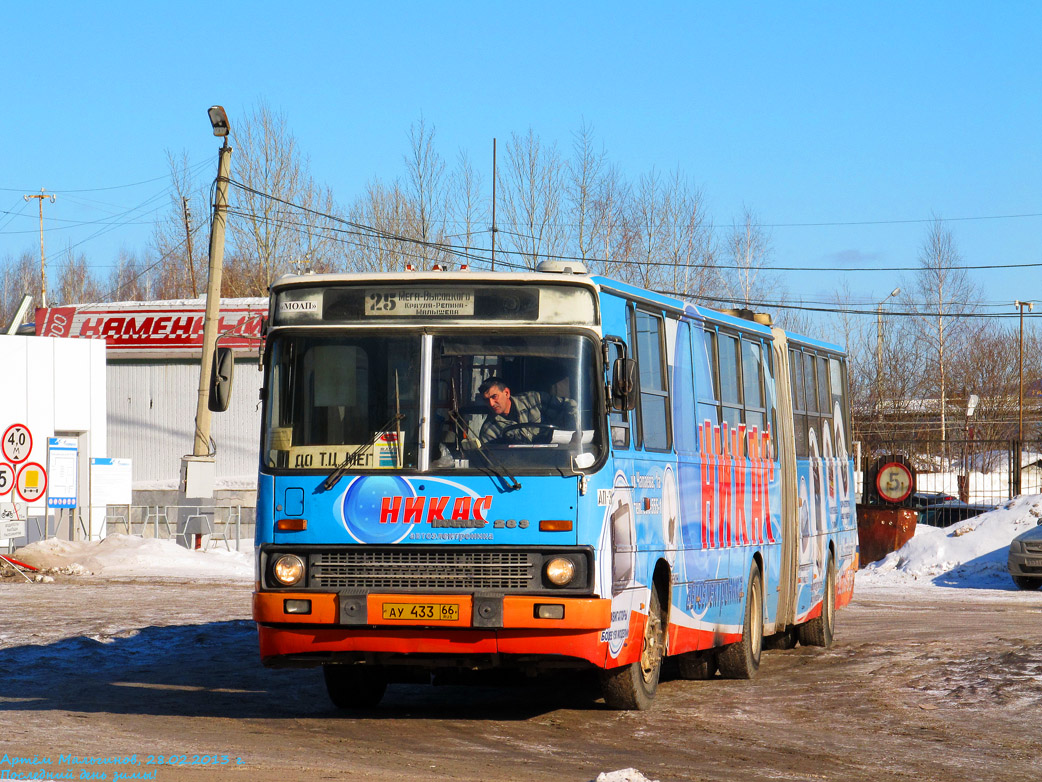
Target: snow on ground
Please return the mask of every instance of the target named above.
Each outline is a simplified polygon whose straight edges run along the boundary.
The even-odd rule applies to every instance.
[[[12,557],[40,569],[53,569],[63,573],[121,578],[132,577],[169,577],[203,579],[253,580],[253,542],[237,551],[222,547],[205,550],[190,550],[172,541],[119,534],[112,534],[100,541],[71,542],[52,538],[34,543],[17,550]]]
[[[994,510],[941,529],[918,524],[915,536],[901,548],[879,561],[868,565],[856,575],[856,589],[877,587],[922,588],[957,588],[983,590],[1016,590],[1007,570],[1008,548],[1013,538],[1036,525],[1042,518],[1042,495],[1023,495],[1008,501]]]
[[[919,525],[915,536],[904,547],[860,571],[856,578],[857,589],[960,588],[966,589],[1016,591],[1006,569],[1009,542],[1017,535],[1035,525],[1042,517],[1042,495],[1024,495],[1009,501],[995,510],[942,529]],[[37,567],[61,569],[67,573],[89,573],[103,577],[169,577],[211,579],[249,580],[253,579],[253,547],[245,544],[239,552],[214,547],[204,551],[189,550],[171,541],[114,534],[99,542],[69,542],[52,538],[29,545],[15,552],[15,558]]]

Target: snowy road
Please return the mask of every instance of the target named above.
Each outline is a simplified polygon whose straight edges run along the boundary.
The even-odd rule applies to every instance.
[[[641,713],[609,712],[580,686],[535,688],[392,686],[380,710],[359,718],[344,718],[329,706],[317,671],[269,671],[259,665],[250,615],[249,581],[203,583],[70,577],[53,584],[0,583],[0,754],[38,762],[3,766],[0,771],[103,774],[164,780],[416,780],[592,780],[601,772],[633,766],[661,782],[702,779],[793,780],[814,779],[1021,780],[1038,774],[1038,713],[1042,705],[1042,594],[960,588],[915,590],[889,584],[860,587],[854,604],[840,613],[837,644],[830,651],[802,648],[768,653],[756,681],[663,682],[654,710]],[[139,765],[86,766],[59,762],[62,754],[105,759],[136,755]],[[210,761],[217,767],[145,765],[149,755]]]

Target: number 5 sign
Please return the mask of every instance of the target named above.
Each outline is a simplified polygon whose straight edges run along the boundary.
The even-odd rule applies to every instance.
[[[4,433],[2,443],[3,454],[12,464],[17,464],[28,458],[32,450],[33,442],[29,429],[23,424],[13,424]]]
[[[13,467],[6,463],[0,463],[0,496],[4,496],[11,492],[15,485],[15,473]]]

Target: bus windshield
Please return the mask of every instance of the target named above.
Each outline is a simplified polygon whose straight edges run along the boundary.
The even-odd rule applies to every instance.
[[[328,332],[318,336],[296,333],[273,335],[267,377],[267,418],[262,459],[268,468],[327,472],[343,464],[348,472],[393,471],[485,471],[554,472],[589,468],[601,459],[604,439],[603,382],[599,382],[596,341],[576,334],[451,334]],[[424,377],[430,377],[429,395],[424,392]],[[425,361],[425,340],[431,349]]]

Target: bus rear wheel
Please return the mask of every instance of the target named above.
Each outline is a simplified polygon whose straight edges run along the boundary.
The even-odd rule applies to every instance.
[[[327,664],[322,667],[327,692],[334,706],[343,710],[361,710],[375,707],[383,697],[387,686],[387,677],[383,669],[375,666]]]
[[[724,647],[717,656],[720,672],[725,678],[750,679],[754,677],[759,668],[763,645],[763,614],[762,581],[758,566],[753,562],[747,588],[743,629],[741,640]]]
[[[800,645],[830,648],[834,642],[836,602],[836,577],[834,559],[830,553],[826,573],[826,578],[822,600],[821,615],[797,627]]]
[[[602,694],[607,705],[613,709],[645,710],[651,706],[659,682],[665,647],[665,621],[657,588],[652,585],[648,616],[646,621],[640,658],[638,662],[600,672]]]

